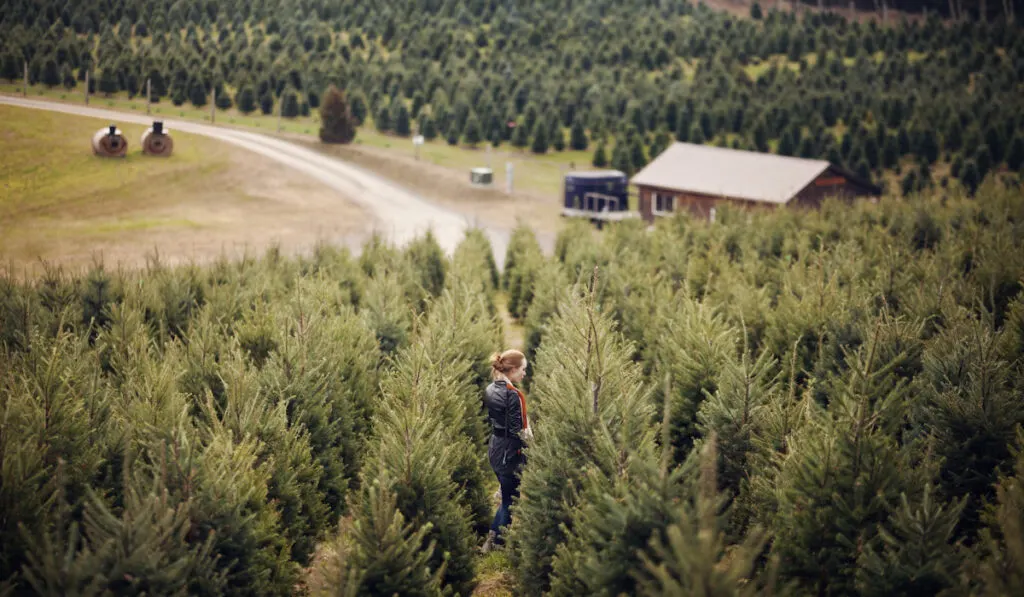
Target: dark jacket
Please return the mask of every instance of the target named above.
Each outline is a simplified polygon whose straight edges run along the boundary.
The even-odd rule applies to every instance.
[[[503,380],[496,380],[485,389],[484,402],[492,432],[489,445],[488,455],[491,466],[497,473],[512,471],[524,462],[522,454],[523,443],[520,434],[523,428],[523,415],[518,393]]]

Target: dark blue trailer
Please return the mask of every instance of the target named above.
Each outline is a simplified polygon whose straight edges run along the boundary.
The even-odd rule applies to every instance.
[[[602,170],[598,171],[584,171],[567,173],[564,178],[564,202],[562,215],[569,217],[585,217],[598,222],[626,219],[637,215],[629,211],[628,190],[628,178],[623,172],[615,170]]]

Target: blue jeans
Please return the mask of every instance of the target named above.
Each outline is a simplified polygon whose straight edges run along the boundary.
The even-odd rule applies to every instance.
[[[513,499],[519,497],[519,478],[517,472],[508,472],[496,473],[500,485],[501,501],[491,525],[490,530],[496,533],[495,543],[499,545],[503,544],[501,537],[502,528],[511,524],[511,513],[510,509]]]

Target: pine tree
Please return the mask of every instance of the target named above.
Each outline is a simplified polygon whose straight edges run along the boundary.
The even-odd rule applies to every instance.
[[[902,494],[899,506],[889,517],[889,521],[879,529],[880,547],[868,543],[858,559],[857,585],[859,594],[867,596],[914,595],[937,595],[957,584],[956,573],[960,567],[961,559],[953,543],[954,534],[965,500],[956,500],[948,504],[934,495],[934,489],[929,485],[925,487],[920,504],[912,504],[906,494]]]
[[[467,261],[467,269],[476,270],[476,275],[481,282],[485,292],[489,294],[500,287],[501,281],[495,259],[492,245],[485,231],[479,228],[472,228],[467,230],[464,238],[456,248],[452,262],[452,268],[456,273],[455,278],[460,278],[460,262]]]
[[[854,564],[861,546],[877,540],[879,528],[888,518],[890,504],[895,503],[901,493],[923,485],[921,477],[930,473],[927,469],[913,470],[908,452],[896,444],[895,431],[905,423],[907,388],[877,355],[878,335],[877,330],[874,338],[849,356],[849,371],[829,388],[828,409],[817,412],[789,442],[789,455],[782,464],[777,478],[779,501],[773,524],[776,535],[772,550],[780,559],[782,577],[796,580],[803,589],[824,594],[844,594],[853,591],[856,571]]]
[[[260,456],[269,463],[268,497],[277,505],[283,531],[291,545],[290,558],[306,567],[322,534],[330,525],[328,493],[321,490],[321,485],[327,486],[323,479],[324,468],[316,459],[309,440],[310,432],[297,418],[289,422],[288,409],[295,406],[283,400],[273,403],[269,392],[260,392],[258,375],[247,368],[241,355],[237,351],[230,355],[224,355],[219,374],[224,386],[223,397],[218,403],[208,397],[202,409],[203,418],[214,433],[227,428],[238,440],[252,435],[260,439]],[[312,406],[307,399],[299,408]]]
[[[552,146],[556,151],[560,152],[565,150],[566,146],[566,142],[564,132],[560,126],[556,126],[556,128],[553,137]]]
[[[378,131],[383,132],[387,132],[392,129],[391,110],[389,104],[386,99],[381,101],[374,116],[374,123]]]
[[[107,452],[106,430],[112,406],[103,386],[96,363],[87,353],[88,333],[78,337],[63,329],[53,337],[44,337],[30,327],[25,342],[26,352],[19,357],[19,375],[5,375],[0,381],[0,415],[8,422],[0,436],[0,449],[4,455],[4,468],[0,470],[0,521],[0,574],[5,579],[11,579],[25,561],[27,540],[41,534],[45,528],[50,498],[56,481],[71,505],[76,505],[91,481],[100,475],[104,459],[115,457]]]
[[[629,148],[629,159],[632,167],[631,171],[638,171],[647,165],[647,159],[641,139],[638,137],[634,137]]]
[[[1012,171],[1019,170],[1024,164],[1024,137],[1018,132],[1013,138],[1007,151],[1006,160],[1007,167]]]
[[[520,122],[515,126],[511,141],[513,146],[521,149],[526,147],[530,142],[529,132],[524,123]]]
[[[770,403],[782,401],[782,397],[778,391],[777,362],[767,350],[755,359],[747,347],[738,361],[730,355],[722,364],[714,393],[708,393],[697,413],[697,429],[702,437],[717,436],[717,464],[719,489],[732,496],[739,496],[751,472],[749,459],[756,448],[755,443],[761,432]]]
[[[614,439],[598,431],[596,443],[599,447],[596,451],[596,458],[609,458],[614,462],[596,467],[616,471],[610,479],[595,471],[584,479],[579,506],[572,514],[571,531],[565,543],[559,545],[554,560],[550,596],[637,594],[636,571],[642,567],[641,556],[652,540],[664,540],[667,527],[679,520],[678,503],[685,497],[685,469],[668,470],[660,468],[652,441],[646,445],[616,447]]]
[[[612,153],[611,167],[614,169],[624,173],[628,176],[632,176],[635,172],[628,150],[621,143],[617,143],[614,147]]]
[[[522,498],[515,510],[510,536],[513,564],[517,571],[520,586],[527,594],[537,594],[548,587],[553,557],[557,546],[565,541],[572,513],[577,504],[576,491],[582,488],[585,464],[608,462],[596,456],[599,434],[607,433],[614,438],[614,445],[630,450],[646,444],[651,431],[649,424],[653,411],[641,380],[641,372],[631,358],[632,347],[622,341],[609,318],[598,312],[592,285],[582,296],[578,293],[569,303],[564,303],[549,323],[549,331],[537,355],[537,375],[532,386],[531,426],[535,426],[535,437],[528,450],[528,461],[522,475]],[[600,474],[611,476],[614,471],[601,469]]]
[[[280,99],[281,104],[280,107],[281,116],[285,118],[294,118],[300,116],[300,108],[298,99],[298,95],[295,90],[290,88],[285,90]]]
[[[426,140],[433,140],[437,138],[438,132],[433,118],[429,115],[424,115],[421,120],[420,131]]]
[[[546,332],[548,323],[556,311],[567,283],[564,271],[557,263],[546,260],[536,274],[533,290],[533,296],[524,325],[525,354],[528,362],[535,362],[537,351]],[[532,385],[532,379],[528,376],[525,382],[527,389]]]
[[[344,144],[351,143],[355,137],[355,122],[343,93],[332,85],[325,94],[323,103],[320,109],[321,128],[319,133],[321,141],[327,143],[339,143]]]
[[[355,122],[355,126],[360,126],[365,123],[369,113],[368,102],[366,97],[362,90],[357,88],[349,94],[350,106],[351,112]]]
[[[208,92],[205,84],[201,81],[197,79],[193,79],[188,87],[188,96],[190,103],[197,108],[205,107],[209,99]]]
[[[407,303],[404,290],[397,274],[384,270],[375,273],[369,282],[361,302],[360,314],[368,328],[375,334],[382,356],[389,357],[408,344],[411,333],[413,310]]]
[[[411,121],[409,111],[404,101],[400,100],[395,102],[391,119],[394,124],[394,130],[397,135],[405,137],[411,135]]]
[[[445,280],[448,266],[448,262],[443,250],[438,243],[432,231],[428,230],[426,234],[410,243],[406,249],[406,255],[419,279],[421,286],[428,294],[436,297],[440,295],[445,285]]]
[[[273,113],[275,105],[274,95],[268,90],[260,96],[259,103],[260,110],[263,115],[269,115]]]
[[[651,359],[658,363],[660,373],[671,375],[671,393],[669,397],[670,421],[669,439],[673,447],[673,460],[678,463],[683,462],[699,435],[697,414],[707,395],[714,395],[717,390],[717,383],[730,356],[735,349],[734,335],[722,316],[708,306],[679,295],[673,300],[667,301],[657,313],[653,325],[649,326]],[[666,399],[663,392],[656,392],[655,403],[659,404]]]
[[[968,498],[964,513],[963,531],[971,535],[978,529],[979,513],[983,501],[994,497],[994,487],[1000,473],[1012,460],[1010,448],[1017,425],[1024,424],[1024,407],[1016,397],[1010,363],[1001,359],[998,350],[1000,339],[984,321],[960,321],[948,326],[928,345],[923,356],[924,408],[921,414],[926,428],[935,438],[935,454],[942,458],[940,481],[946,495]],[[999,418],[991,419],[990,412],[1000,412]]]
[[[251,84],[246,83],[240,88],[235,97],[235,104],[241,113],[247,115],[253,113],[258,107],[256,101],[255,92]]]
[[[754,529],[744,537],[742,543],[730,545],[726,531],[728,516],[723,511],[723,496],[717,491],[715,442],[712,438],[703,449],[700,460],[700,475],[692,490],[693,497],[682,502],[680,520],[667,529],[665,539],[657,538],[652,541],[652,549],[640,556],[644,567],[636,572],[640,595],[651,597],[666,595],[753,596],[773,593],[774,583],[770,573],[774,571],[774,564],[764,580],[757,578],[756,571],[759,558],[767,539],[766,535],[761,529]]]
[[[381,488],[379,479],[375,481],[364,490],[362,499],[353,506],[353,519],[343,519],[339,533],[333,544],[332,557],[324,565],[324,586],[313,595],[352,597],[363,595],[407,595],[417,597],[441,597],[441,569],[431,570],[430,559],[436,544],[425,539],[433,529],[429,522],[416,530],[412,523],[406,524],[404,516],[396,509],[397,498],[394,492]]]
[[[475,113],[471,113],[467,119],[463,137],[463,142],[471,147],[475,147],[484,140],[483,139],[479,120]]]
[[[531,151],[536,154],[544,154],[548,151],[549,145],[548,136],[545,123],[539,119],[533,131]]]
[[[988,528],[982,532],[981,551],[983,555],[978,567],[977,574],[982,586],[979,594],[989,597],[1019,594],[1024,588],[1024,431],[1018,430],[1015,464],[1013,474],[1002,479],[996,489],[996,500],[992,520]]]
[[[56,60],[52,58],[48,58],[44,62],[40,80],[45,85],[50,88],[60,85],[62,81],[61,74],[57,64]]]
[[[524,317],[532,299],[534,278],[537,268],[543,260],[541,250],[533,231],[525,222],[519,222],[513,231],[508,244],[502,276],[502,285],[509,293],[509,309],[513,316],[519,318]]]
[[[65,89],[70,91],[77,86],[77,81],[71,68],[71,67],[65,64],[61,68],[61,83]]]
[[[414,529],[430,525],[426,538],[435,545],[429,552],[429,566],[432,571],[442,570],[442,584],[460,594],[470,594],[475,583],[472,558],[473,538],[468,513],[458,500],[459,487],[450,477],[459,450],[465,450],[463,445],[453,446],[446,442],[451,436],[446,431],[447,422],[437,413],[424,408],[418,403],[386,399],[376,418],[375,444],[371,448],[371,456],[364,473],[359,503],[371,503],[370,489],[375,486],[373,479],[379,482],[379,491],[393,492],[396,497],[396,508]],[[406,387],[405,392],[418,390]]]
[[[570,139],[570,146],[572,150],[583,151],[588,148],[589,142],[584,128],[583,121],[577,117],[572,123]]]
[[[608,166],[608,162],[605,145],[601,142],[596,149],[592,161],[592,165],[596,168],[604,168]]]
[[[323,470],[317,486],[332,514],[336,516],[342,512],[349,485],[360,470],[377,388],[378,343],[372,332],[354,312],[347,308],[336,315],[316,311],[317,301],[303,298],[300,290],[288,306],[292,314],[275,316],[275,328],[280,335],[277,347],[262,366],[260,383],[263,390],[273,402],[289,405],[289,425],[302,425],[307,431],[312,454]]]

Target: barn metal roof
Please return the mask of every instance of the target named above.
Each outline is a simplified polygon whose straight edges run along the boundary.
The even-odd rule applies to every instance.
[[[658,187],[666,189],[761,202],[785,204],[831,165],[828,161],[798,158],[710,146],[675,142],[632,178],[631,184]]]

